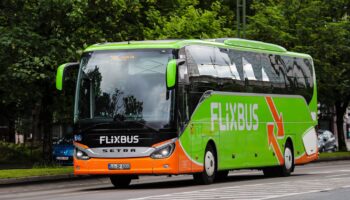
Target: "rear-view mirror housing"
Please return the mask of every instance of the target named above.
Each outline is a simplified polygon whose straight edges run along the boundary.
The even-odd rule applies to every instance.
[[[56,89],[58,90],[62,90],[63,88],[65,77],[67,69],[72,68],[77,68],[79,67],[79,63],[75,62],[77,63],[66,63],[59,66],[57,70],[56,77]]]

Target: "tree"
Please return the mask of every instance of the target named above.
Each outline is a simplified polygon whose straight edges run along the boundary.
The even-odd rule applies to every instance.
[[[164,7],[157,5],[162,1],[157,1],[155,0],[148,4],[145,13],[147,21],[147,25],[143,31],[145,39],[154,39],[199,38],[214,38],[234,36],[234,32],[232,29],[233,13],[231,12],[223,13],[226,15],[220,15],[221,9],[229,11],[227,6],[217,1],[212,2],[210,5],[205,4],[208,9],[198,8],[199,2],[195,1],[182,0],[174,1],[177,2],[171,6],[173,7]]]
[[[343,128],[343,117],[350,100],[350,78],[349,41],[349,37],[350,33],[348,16],[349,12],[349,2],[340,0],[334,1],[319,1],[317,0],[302,2],[295,0],[282,1],[276,0],[272,1],[255,1],[251,7],[255,10],[256,14],[249,18],[248,33],[250,38],[257,39],[282,45],[291,51],[304,52],[313,56],[315,65],[318,88],[319,100],[324,103],[330,106],[334,105],[336,109],[338,137],[340,150],[346,150],[346,147]]]

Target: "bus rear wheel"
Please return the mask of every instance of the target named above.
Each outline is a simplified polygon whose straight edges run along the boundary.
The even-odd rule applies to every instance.
[[[129,186],[132,179],[132,176],[126,175],[114,175],[110,176],[111,183],[113,184],[115,188],[127,188]]]
[[[213,147],[211,146],[213,145],[208,145],[206,148],[204,160],[204,168],[203,172],[194,174],[193,175],[195,182],[199,184],[210,184],[214,182],[215,176],[217,172],[216,155]]]
[[[276,177],[280,176],[281,177],[290,176],[290,175],[294,169],[294,157],[292,145],[290,142],[287,142],[285,146],[284,153],[284,164],[281,166],[276,167],[272,167],[264,168],[263,171],[264,175],[270,177]]]

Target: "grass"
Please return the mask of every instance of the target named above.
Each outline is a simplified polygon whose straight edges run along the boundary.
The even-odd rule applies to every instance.
[[[320,153],[319,158],[321,159],[336,158],[341,158],[346,157],[350,158],[350,152],[322,152],[324,153]]]
[[[73,173],[73,167],[69,166],[70,167],[51,167],[41,168],[21,169],[12,169],[0,170],[0,179],[17,178],[21,178],[37,176],[41,176],[58,175],[70,174]]]

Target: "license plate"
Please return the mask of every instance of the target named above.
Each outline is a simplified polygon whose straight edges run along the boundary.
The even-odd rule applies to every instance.
[[[130,169],[130,164],[128,163],[114,164],[110,163],[109,165],[108,163],[108,169],[113,170],[125,170]]]
[[[70,158],[66,157],[56,157],[57,160],[68,160]]]

